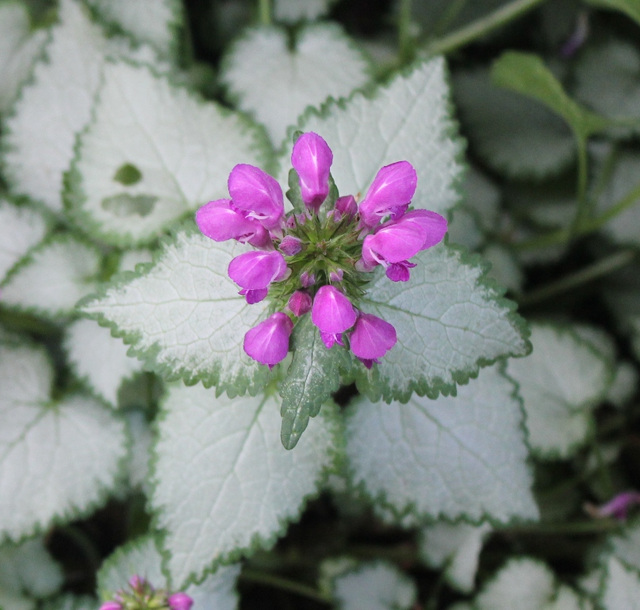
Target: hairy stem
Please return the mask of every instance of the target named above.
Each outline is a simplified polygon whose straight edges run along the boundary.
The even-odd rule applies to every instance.
[[[259,23],[266,26],[271,25],[271,4],[270,0],[258,0]]]

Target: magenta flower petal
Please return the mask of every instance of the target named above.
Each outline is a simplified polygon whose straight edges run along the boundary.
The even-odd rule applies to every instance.
[[[327,349],[331,349],[336,342],[339,346],[344,346],[344,342],[342,333],[328,333],[320,331],[320,337],[324,344]]]
[[[233,203],[236,207],[247,212],[249,217],[258,220],[267,229],[274,229],[279,225],[284,212],[283,196],[281,188],[275,179],[257,167],[246,164],[239,164],[234,167],[229,177],[228,186]]]
[[[319,208],[326,198],[329,192],[329,177],[333,156],[332,152],[325,140],[317,134],[312,132],[308,132],[301,135],[294,144],[291,159],[292,165],[299,177],[302,198],[306,206],[317,213]]]
[[[185,593],[181,592],[178,592],[171,595],[168,599],[168,604],[171,610],[190,610],[193,604],[193,599]]]
[[[406,161],[400,161],[381,168],[378,172],[359,207],[362,223],[367,227],[373,227],[378,224],[383,217],[390,214],[395,214],[398,209],[406,208],[415,193],[417,182],[417,174],[412,165]]]
[[[362,248],[362,258],[368,267],[378,264],[397,263],[409,259],[420,251],[425,241],[425,230],[418,222],[412,222],[392,221],[382,226],[376,233],[365,236]]]
[[[357,316],[352,304],[346,296],[336,288],[330,285],[325,285],[320,288],[316,294],[314,299],[311,313],[312,321],[318,328],[322,332],[332,334],[342,333],[351,327],[356,321]]]
[[[288,303],[289,308],[295,316],[299,317],[309,312],[312,307],[312,298],[307,292],[298,290],[290,296]]]
[[[243,243],[247,242],[257,247],[264,247],[272,242],[265,228],[257,221],[246,217],[245,213],[234,208],[230,199],[221,199],[204,204],[196,213],[196,222],[201,232],[206,236],[218,242],[235,239]]]
[[[265,299],[268,293],[268,288],[263,288],[261,289],[243,289],[237,293],[245,297],[246,301],[248,305],[254,304],[260,302]]]
[[[99,610],[123,610],[123,608],[121,604],[115,601],[111,600],[104,602],[99,608]]]
[[[386,274],[389,279],[395,282],[401,281],[404,282],[408,281],[410,278],[410,273],[409,269],[414,267],[417,265],[415,263],[411,263],[407,261],[401,261],[403,262],[394,263],[390,264],[386,269]]]
[[[396,222],[403,223],[414,223],[420,226],[423,230],[425,234],[425,239],[423,244],[421,250],[429,248],[439,243],[443,239],[448,227],[446,219],[441,215],[431,211],[421,209],[419,210],[413,210],[405,214]]]
[[[396,344],[397,338],[395,328],[390,324],[382,319],[370,314],[361,313],[358,317],[353,331],[350,336],[350,343],[351,351],[360,359],[364,361],[375,361],[382,357]]]
[[[592,515],[599,518],[612,517],[618,520],[626,520],[629,509],[633,506],[640,504],[640,492],[628,491],[616,495],[608,502],[598,507],[593,507],[590,505]]]
[[[243,288],[251,290],[263,289],[268,287],[271,282],[278,281],[286,277],[288,270],[285,259],[281,253],[277,251],[251,251],[242,254],[236,257],[230,262],[228,270],[229,275],[233,281]]]
[[[268,365],[270,368],[284,359],[288,353],[290,336],[293,329],[293,323],[287,315],[281,312],[276,312],[245,334],[244,343],[244,351],[252,358],[262,364]]]

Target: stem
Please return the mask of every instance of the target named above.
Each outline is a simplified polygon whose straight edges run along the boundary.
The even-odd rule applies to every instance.
[[[585,138],[577,135],[578,170],[577,175],[577,203],[578,205],[574,222],[571,228],[571,235],[578,235],[583,225],[588,223],[590,213],[588,200],[586,195],[587,191],[588,177],[588,167],[587,144]]]
[[[398,19],[398,40],[400,64],[403,65],[412,59],[413,51],[413,41],[411,35],[410,29],[412,21],[411,8],[412,4],[412,0],[401,0],[400,3]]]
[[[623,250],[564,277],[547,285],[535,290],[529,294],[522,297],[519,301],[521,306],[529,306],[557,295],[598,278],[604,276],[629,264],[635,259],[636,252],[632,250]]]
[[[240,578],[245,581],[263,584],[299,595],[329,605],[333,604],[332,598],[322,593],[311,587],[271,574],[246,569],[242,571]]]
[[[271,5],[270,0],[258,0],[259,22],[262,25],[267,26],[271,25]]]
[[[442,38],[436,40],[427,45],[426,50],[430,55],[446,54],[484,36],[490,32],[521,16],[547,0],[515,0],[509,4],[504,6]]]
[[[627,209],[640,201],[640,184],[639,184],[613,206],[599,216],[585,221],[577,229],[575,236],[569,229],[562,229],[513,245],[518,250],[524,250],[537,249],[547,246],[564,244],[572,238],[586,235],[599,229],[612,219]]]

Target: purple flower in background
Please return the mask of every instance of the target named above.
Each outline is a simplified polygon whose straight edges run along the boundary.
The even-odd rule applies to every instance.
[[[231,172],[228,183],[230,198],[210,202],[196,212],[196,221],[202,233],[216,241],[232,239],[257,247],[236,257],[229,263],[228,273],[250,305],[268,299],[270,315],[244,335],[244,351],[253,359],[272,368],[287,357],[292,332],[299,318],[309,313],[327,350],[335,345],[346,346],[369,369],[398,342],[393,324],[360,310],[360,301],[365,294],[370,272],[380,265],[392,281],[408,281],[416,263],[409,260],[421,251],[440,243],[447,229],[447,220],[433,211],[408,209],[417,187],[417,173],[408,161],[398,161],[378,170],[360,205],[353,195],[339,196],[333,187],[330,172],[334,157],[327,143],[317,133],[309,132],[299,136],[294,145],[291,160],[300,190],[300,197],[290,194],[294,209],[285,215],[282,189],[274,179],[259,168],[244,164],[236,165]]]
[[[596,518],[603,518],[612,517],[621,521],[626,520],[630,508],[635,505],[640,505],[640,492],[632,491],[626,491],[615,496],[608,502],[599,506],[595,506],[591,504],[586,504],[585,509],[590,515]]]

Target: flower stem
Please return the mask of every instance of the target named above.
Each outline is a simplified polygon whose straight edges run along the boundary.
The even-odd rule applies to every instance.
[[[271,25],[272,20],[271,17],[271,4],[270,0],[258,0],[259,22],[262,25],[267,26]]]
[[[446,54],[458,49],[479,38],[521,16],[547,0],[514,0],[514,1],[463,27],[426,45],[426,50],[430,55]]]
[[[540,288],[520,298],[519,302],[521,306],[528,306],[550,298],[615,271],[631,263],[636,256],[636,252],[632,250],[623,250],[588,266],[587,267]]]
[[[333,603],[332,598],[311,587],[275,575],[253,570],[245,569],[240,576],[241,580],[267,585],[281,590],[286,591],[329,605]]]
[[[411,14],[412,0],[400,0],[398,19],[397,25],[398,29],[398,53],[400,64],[403,65],[410,62],[413,56],[414,48],[411,32],[412,15]]]

